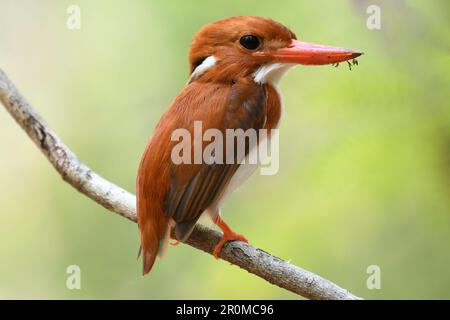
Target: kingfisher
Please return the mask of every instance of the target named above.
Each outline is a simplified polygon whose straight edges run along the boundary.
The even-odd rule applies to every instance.
[[[228,130],[267,130],[266,140],[270,140],[273,130],[278,128],[283,105],[276,85],[287,71],[297,65],[319,65],[334,64],[355,59],[363,53],[354,50],[315,44],[300,41],[290,29],[271,19],[253,16],[236,16],[214,22],[203,27],[193,38],[188,55],[190,76],[187,83],[160,119],[143,153],[138,170],[136,185],[138,222],[144,275],[150,272],[157,257],[165,252],[172,235],[179,241],[183,242],[187,240],[201,216],[206,214],[224,234],[212,253],[218,259],[223,246],[229,241],[248,241],[246,237],[233,231],[221,217],[221,208],[226,198],[254,172],[255,166],[245,165],[245,158],[258,146],[262,139],[252,143],[248,138],[244,140],[244,159],[224,146],[223,155],[216,157],[214,161],[180,162],[173,159],[174,149],[178,143],[173,134],[180,129],[193,134],[195,122],[200,122],[204,131],[210,129],[223,134]],[[206,141],[193,141],[193,145],[207,146]],[[191,158],[195,151],[185,151],[184,157]]]

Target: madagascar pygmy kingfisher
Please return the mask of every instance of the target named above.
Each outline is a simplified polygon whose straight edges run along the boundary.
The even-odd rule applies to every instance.
[[[187,163],[175,164],[170,157],[175,143],[171,138],[173,131],[182,127],[192,133],[194,121],[201,121],[204,129],[214,128],[224,133],[226,129],[265,129],[270,130],[278,127],[282,109],[280,96],[277,90],[277,83],[287,70],[296,65],[318,65],[333,64],[353,59],[363,54],[353,50],[314,44],[299,41],[293,32],[278,22],[263,17],[237,16],[215,22],[202,28],[193,39],[189,52],[190,77],[188,82],[161,118],[142,156],[137,177],[137,208],[143,263],[143,275],[150,271],[156,258],[166,249],[172,230],[179,241],[186,241],[201,215],[206,212],[223,232],[223,237],[214,249],[214,255],[218,257],[222,247],[227,241],[238,240],[248,242],[245,237],[236,233],[221,219],[220,210],[222,203],[231,192],[249,177],[253,170],[248,170],[239,158],[236,163]],[[255,145],[247,145],[245,151],[247,155]]]

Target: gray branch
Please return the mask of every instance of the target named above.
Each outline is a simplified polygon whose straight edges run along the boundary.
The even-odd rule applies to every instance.
[[[20,93],[2,70],[0,70],[0,100],[11,115],[44,154],[62,178],[80,192],[87,196],[107,209],[120,215],[136,223],[136,211],[135,196],[100,176],[80,161],[77,157],[49,127]],[[262,250],[245,243],[235,241],[226,244],[221,253],[221,258],[273,284],[309,299],[361,299],[348,291],[317,275],[293,265]],[[198,225],[186,243],[191,246],[211,254],[215,246],[221,237],[221,233],[206,227]]]

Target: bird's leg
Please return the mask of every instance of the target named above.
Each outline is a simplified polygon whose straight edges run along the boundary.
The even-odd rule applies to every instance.
[[[223,221],[218,213],[217,213],[213,215],[212,214],[212,219],[213,223],[219,227],[222,231],[223,235],[219,242],[215,247],[213,252],[213,256],[217,259],[218,259],[223,246],[226,242],[231,241],[242,241],[246,243],[248,243],[248,241],[246,237],[231,230],[231,228]]]

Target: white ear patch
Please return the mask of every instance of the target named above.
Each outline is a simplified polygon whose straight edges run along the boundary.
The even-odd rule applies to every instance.
[[[213,67],[216,63],[217,61],[215,57],[213,56],[209,56],[205,59],[204,59],[202,63],[195,68],[191,75],[189,79],[189,82]]]
[[[296,65],[292,63],[273,63],[266,65],[262,66],[256,70],[253,74],[254,80],[256,83],[261,84],[269,83],[275,86],[277,86],[279,82],[289,69]]]

